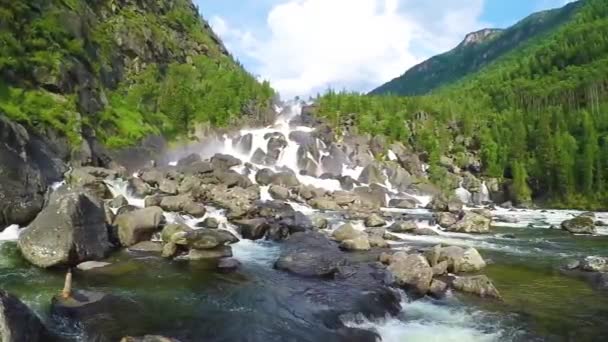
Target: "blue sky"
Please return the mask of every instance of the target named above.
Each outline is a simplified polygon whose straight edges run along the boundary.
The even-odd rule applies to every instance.
[[[230,51],[245,65],[248,70],[261,78],[268,79],[284,98],[311,95],[329,88],[367,91],[401,74],[407,69],[431,56],[448,50],[459,43],[466,33],[487,27],[506,27],[536,11],[563,6],[568,0],[195,0],[202,14],[222,38]]]

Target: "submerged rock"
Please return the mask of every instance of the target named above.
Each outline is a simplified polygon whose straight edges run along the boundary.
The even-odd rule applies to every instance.
[[[485,297],[498,299],[502,300],[501,295],[492,282],[487,276],[483,275],[474,276],[457,277],[453,280],[452,285],[455,289],[464,292],[474,294],[483,298]]]
[[[0,290],[0,340],[3,342],[45,342],[50,340],[51,336],[37,315],[16,297],[3,290]]]
[[[84,261],[104,259],[112,248],[109,239],[104,208],[104,204],[82,191],[75,191],[66,193],[58,193],[51,196],[50,203],[19,236],[18,244],[23,256],[29,261],[38,267],[67,266],[74,266]]]

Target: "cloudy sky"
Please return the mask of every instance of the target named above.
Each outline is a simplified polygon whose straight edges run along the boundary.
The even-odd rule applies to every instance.
[[[195,0],[202,14],[211,24],[224,41],[228,48],[253,74],[271,81],[274,88],[280,92],[283,98],[290,98],[297,95],[306,96],[324,91],[329,87],[340,90],[368,91],[399,75],[412,66],[431,56],[449,50],[460,42],[467,33],[486,27],[506,27],[535,11],[562,6],[568,0]]]

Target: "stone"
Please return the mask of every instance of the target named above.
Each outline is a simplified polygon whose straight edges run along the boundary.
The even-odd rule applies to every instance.
[[[418,228],[418,227],[415,221],[404,221],[400,222],[396,222],[389,227],[388,230],[394,233],[408,233],[412,232]]]
[[[185,237],[182,235],[175,237],[174,236],[179,233],[187,233],[194,230],[188,226],[184,224],[176,223],[172,223],[164,226],[161,233],[161,238],[163,242],[167,243],[172,242],[176,242],[176,239]]]
[[[233,255],[232,250],[230,246],[218,246],[213,248],[207,249],[190,249],[186,255],[176,257],[176,260],[201,261],[199,260],[215,260],[223,258],[231,258]]]
[[[118,236],[122,246],[128,247],[142,241],[149,240],[154,232],[159,229],[164,220],[163,211],[160,207],[148,207],[150,208],[141,209],[128,213],[117,216],[114,222],[118,230]]]
[[[276,185],[271,185],[269,189],[269,193],[273,199],[280,200],[287,200],[290,198],[290,194],[289,189],[286,188],[282,186]]]
[[[179,159],[176,166],[181,167],[188,166],[202,161],[200,154],[196,153],[192,153],[187,156]]]
[[[412,254],[402,258],[397,258],[393,257],[391,264],[387,268],[391,273],[395,284],[408,290],[412,290],[415,294],[423,296],[429,291],[433,275],[433,271],[428,262],[422,255]]]
[[[457,290],[468,293],[474,294],[480,297],[485,298],[492,298],[502,300],[501,295],[492,282],[487,276],[483,275],[478,275],[476,276],[457,277],[452,281],[452,286]]]
[[[178,186],[179,186],[177,181],[168,179],[163,179],[160,184],[159,186],[159,190],[163,193],[169,195],[177,195],[178,193]]]
[[[436,231],[430,228],[417,228],[411,232],[411,234],[421,236],[439,236],[440,234]]]
[[[451,213],[457,213],[461,212],[464,206],[464,205],[461,200],[460,200],[456,198],[453,198],[449,200],[447,204],[447,211]]]
[[[327,229],[329,225],[329,223],[327,219],[321,216],[317,215],[316,215],[311,218],[311,220],[313,228],[318,229]]]
[[[120,216],[118,215],[129,213],[137,210],[141,208],[138,207],[133,205],[127,205],[120,207],[116,212],[116,216]]]
[[[129,204],[127,199],[122,195],[120,195],[111,200],[107,203],[110,208],[119,208],[125,206]]]
[[[237,259],[233,258],[223,258],[218,261],[217,269],[221,272],[227,273],[229,272],[233,272],[240,267],[241,264]]]
[[[198,225],[205,228],[213,229],[217,229],[220,225],[219,221],[216,218],[212,217],[207,217]]]
[[[107,169],[92,167],[73,168],[66,176],[66,183],[75,188],[79,188],[83,189],[97,199],[105,199],[112,198],[110,190],[104,181],[107,179],[112,179],[116,177],[116,172]]]
[[[412,199],[391,199],[389,202],[389,207],[393,208],[404,209],[416,209],[419,203],[416,200]]]
[[[0,338],[2,342],[45,342],[50,340],[51,336],[37,315],[15,296],[3,290],[0,290]]]
[[[336,229],[332,234],[333,239],[340,242],[347,240],[351,240],[356,238],[364,234],[364,233],[356,229],[349,223],[347,223]]]
[[[241,160],[233,156],[224,154],[220,154],[218,153],[213,156],[210,161],[214,168],[215,169],[227,170],[231,168],[231,167],[238,166],[242,164]]]
[[[311,200],[310,199],[309,203],[312,207],[319,210],[328,211],[339,211],[343,209],[336,203],[336,202],[331,199],[327,198],[315,198]]]
[[[380,256],[379,257],[379,262],[385,264],[389,265],[392,259],[392,255],[391,254],[386,252],[382,252]]]
[[[477,250],[473,248],[464,249],[457,246],[449,246],[441,249],[440,255],[438,262],[444,261],[444,260],[448,262],[448,270],[453,273],[468,272],[476,272],[482,269],[487,265]]]
[[[371,247],[383,248],[387,248],[389,247],[389,243],[380,236],[370,236],[368,239]]]
[[[186,206],[192,204],[193,202],[192,198],[187,195],[179,195],[177,196],[167,196],[163,197],[161,201],[160,206],[163,210],[174,212],[182,212]]]
[[[349,251],[366,251],[371,249],[370,242],[366,234],[360,234],[360,235],[352,239],[345,240],[341,242],[340,247],[341,249]]]
[[[569,220],[567,220],[561,223],[561,228],[573,234],[596,234],[596,229],[593,218],[586,216],[579,216]]]
[[[439,226],[443,228],[447,228],[451,226],[452,226],[458,222],[458,216],[455,214],[447,212],[440,212],[435,214],[435,217]]]
[[[377,214],[374,213],[366,218],[365,223],[366,227],[381,227],[385,225],[386,225],[386,221],[382,217]]]
[[[81,263],[76,266],[77,269],[81,271],[89,271],[94,269],[101,268],[111,265],[112,264],[107,262],[91,261],[87,261]]]
[[[144,202],[144,207],[148,208],[149,207],[160,207],[161,204],[163,199],[166,196],[157,194],[155,195],[153,195],[145,197]]]
[[[445,295],[448,289],[448,284],[445,282],[441,280],[434,278],[431,282],[429,293],[432,296],[436,298],[443,298]]]
[[[438,263],[432,267],[434,276],[443,275],[447,273],[448,266],[448,262],[445,260]]]
[[[182,243],[181,239],[174,242],[179,245],[185,245],[192,250],[193,249],[201,250],[214,249],[218,247],[227,246],[227,245],[236,243],[240,241],[236,236],[227,230],[219,229],[208,229],[200,228],[202,229],[192,230],[186,233],[180,233],[185,235],[184,237],[185,243]]]
[[[589,272],[608,272],[608,257],[589,256],[584,258],[584,259],[580,261],[580,265],[578,266],[581,270]]]
[[[446,230],[455,232],[470,233],[480,234],[483,233],[490,233],[490,228],[491,220],[481,215],[471,212],[465,212],[464,216],[456,223],[446,228]]]
[[[159,242],[149,241],[143,241],[129,247],[128,250],[133,252],[152,253],[162,253],[163,249],[163,244]]]
[[[362,183],[371,184],[375,183],[376,184],[384,185],[387,179],[382,170],[382,166],[375,162],[366,166],[362,171],[358,179],[357,180]]]
[[[442,246],[441,245],[437,245],[433,247],[424,252],[424,255],[429,263],[430,266],[433,267],[439,263],[439,259],[441,255]]]
[[[171,258],[173,257],[177,254],[178,250],[178,245],[172,242],[169,242],[164,244],[162,249],[161,256],[164,258]]]
[[[47,206],[28,227],[23,230],[19,237],[18,244],[22,254],[28,261],[37,266],[45,268],[56,266],[75,266],[84,261],[104,259],[112,248],[109,238],[104,207],[103,203],[81,190],[67,193],[56,193],[52,195]]]
[[[191,216],[195,218],[201,218],[205,216],[207,211],[205,206],[203,204],[194,202],[190,202],[185,204],[182,211],[186,214]]]
[[[144,197],[153,193],[153,188],[151,187],[145,182],[141,179],[137,177],[133,177],[128,180],[128,190],[134,195],[138,197]]]
[[[266,219],[262,218],[258,218],[254,219],[249,219],[237,220],[233,221],[242,237],[246,239],[252,240],[256,240],[261,239],[265,236],[269,228],[269,225]]]

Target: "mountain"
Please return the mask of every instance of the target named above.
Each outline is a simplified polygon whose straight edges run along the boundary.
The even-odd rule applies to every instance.
[[[2,0],[0,11],[0,114],[23,125],[32,132],[45,132],[50,129],[73,147],[100,142],[106,147],[119,148],[132,145],[149,135],[162,135],[169,138],[188,136],[199,124],[227,125],[248,116],[261,116],[269,108],[274,94],[268,83],[260,83],[236,62],[190,0]]]
[[[472,176],[488,180],[488,184],[501,183],[511,201],[520,204],[529,204],[533,201],[542,205],[588,209],[608,209],[608,72],[608,0],[585,0],[553,12],[573,11],[570,19],[519,46],[477,71],[422,96],[374,96],[331,92],[318,99],[318,113],[336,125],[346,120],[361,133],[387,137],[389,141],[401,141],[429,165],[428,174],[430,180],[451,192]],[[481,33],[478,37],[491,37],[484,44],[495,44],[505,33]],[[471,193],[480,188],[469,186]]]
[[[468,34],[462,42],[452,50],[440,55],[433,57],[426,61],[413,67],[400,76],[374,90],[369,94],[376,95],[386,94],[405,95],[418,95],[425,94],[438,88],[458,81],[469,75],[473,74],[509,53],[522,47],[540,37],[556,29],[569,20],[581,8],[581,2],[574,2],[562,8],[535,13],[506,29],[485,29]]]

